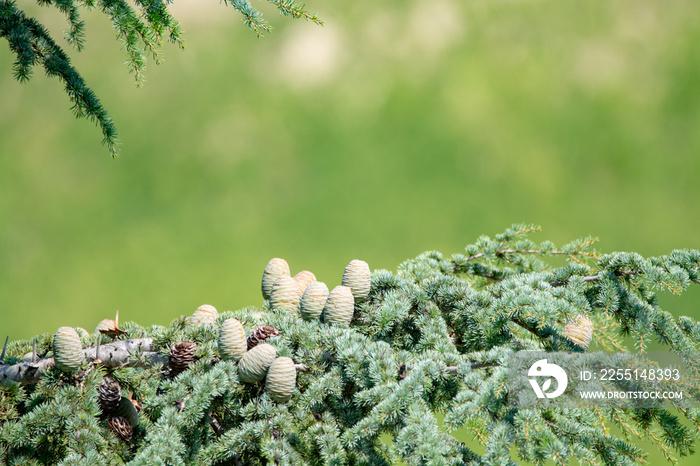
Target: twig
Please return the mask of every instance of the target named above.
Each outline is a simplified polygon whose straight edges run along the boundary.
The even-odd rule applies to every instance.
[[[4,359],[6,352],[7,347],[9,338],[9,334],[6,338],[3,348],[2,353],[0,356],[0,364],[4,364]]]
[[[515,324],[528,331],[537,337],[555,344],[556,346],[566,348],[566,351],[576,351],[576,345],[569,339],[558,334],[549,326],[543,326],[539,329],[536,324],[532,324],[517,316],[512,316],[510,320]]]
[[[578,250],[570,251],[572,252],[560,251],[544,251],[536,249],[522,249],[518,250],[514,249],[500,249],[493,254],[498,257],[508,254],[523,254],[546,255],[566,255],[570,256],[579,255],[595,258],[599,257],[597,254]],[[484,252],[475,254],[465,259],[466,262],[482,258],[486,256]]]
[[[219,437],[223,434],[224,430],[217,419],[214,415],[214,414],[210,412],[208,421],[217,436],[218,437]]]
[[[615,275],[619,277],[627,277],[640,274],[643,274],[643,272],[639,270],[638,271],[628,270],[618,270],[620,271],[615,271]],[[600,275],[604,270],[595,275],[581,277],[584,282],[595,282],[600,281],[601,278]],[[566,284],[566,282],[558,281],[551,282],[552,286],[557,287],[562,286]]]
[[[298,363],[294,365],[297,372],[307,373],[312,371],[309,367],[304,364],[300,363]]]
[[[471,366],[472,369],[479,369],[489,367],[494,367],[499,364],[492,362],[480,362],[478,363],[472,363]],[[305,365],[305,364],[299,363],[295,364],[295,368],[297,372],[308,373],[312,371],[312,369]],[[457,375],[459,368],[456,366],[447,366],[443,372],[447,373],[451,375]],[[410,370],[410,365],[406,369]]]
[[[529,254],[545,256],[552,255],[564,255],[568,256],[572,259],[581,264],[583,263],[575,257],[577,256],[583,256],[596,259],[600,257],[597,253],[582,251],[578,249],[568,252],[559,250],[549,251],[545,251],[538,249],[499,249],[492,254],[497,258],[501,259],[510,254]],[[459,262],[452,262],[452,273],[465,273],[489,279],[496,280],[502,279],[502,276],[492,273],[485,273],[478,270],[459,270],[463,267],[466,269],[465,264],[472,261],[483,258],[488,256],[485,252],[474,254]],[[578,246],[582,248],[596,241],[597,240],[591,240]],[[509,262],[514,262],[505,258]]]
[[[97,339],[96,347],[95,352],[95,362],[101,362],[101,360],[99,356],[100,355],[100,351],[101,339],[102,339],[101,334]]]
[[[641,270],[615,270],[615,275],[619,277],[627,277],[637,275],[642,275],[645,273]],[[583,276],[582,278],[584,282],[596,282],[600,280],[600,274],[607,269],[603,269],[602,271],[595,275],[589,276]],[[662,282],[666,287],[675,292],[680,293],[680,290],[676,290],[666,283]],[[561,286],[565,284],[564,282],[552,282],[552,286]],[[690,278],[691,281],[695,283],[700,284],[700,279],[694,278]],[[691,270],[697,270],[696,268]]]

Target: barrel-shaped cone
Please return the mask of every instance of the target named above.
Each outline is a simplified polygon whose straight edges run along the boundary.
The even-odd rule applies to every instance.
[[[342,285],[350,287],[355,300],[360,301],[367,299],[370,289],[370,270],[368,264],[361,260],[352,260],[345,269],[342,280]]]
[[[280,258],[274,258],[270,260],[265,268],[263,275],[261,288],[264,299],[270,299],[273,285],[278,278],[283,275],[290,276],[290,271],[289,266],[285,260]]]
[[[236,318],[229,318],[224,321],[220,328],[218,344],[219,353],[222,359],[227,360],[239,361],[243,356],[247,350],[247,344],[245,332],[241,323]]]
[[[586,315],[576,315],[574,319],[565,326],[564,335],[579,346],[587,350],[592,340],[593,330],[593,323]]]
[[[262,380],[265,376],[269,367],[274,361],[276,357],[276,351],[274,347],[267,343],[263,343],[254,347],[249,351],[247,351],[238,363],[238,370],[240,380],[246,383],[252,383]]]
[[[300,305],[302,318],[306,320],[318,320],[320,317],[329,295],[329,291],[327,286],[324,282],[316,281],[308,285],[301,299],[301,303]]]
[[[265,388],[272,400],[279,403],[285,403],[291,398],[296,384],[296,369],[293,360],[287,357],[278,357],[270,366],[266,377]]]
[[[273,309],[282,309],[289,312],[297,312],[299,308],[299,303],[300,299],[299,288],[296,281],[287,275],[282,275],[277,279],[273,285],[270,297],[270,307]]]
[[[57,368],[63,372],[72,373],[78,370],[83,360],[84,356],[82,350],[82,346],[79,335],[73,327],[61,327],[55,332],[53,343],[54,361]]]
[[[206,304],[199,306],[189,318],[188,320],[188,324],[193,325],[211,325],[215,323],[218,317],[218,312],[214,306]]]
[[[354,299],[350,287],[344,286],[336,286],[330,293],[323,311],[323,316],[324,322],[331,324],[348,325],[351,323],[354,310]]]
[[[297,283],[299,290],[300,297],[305,291],[307,286],[312,283],[316,281],[315,275],[309,271],[305,270],[296,274],[293,278]]]

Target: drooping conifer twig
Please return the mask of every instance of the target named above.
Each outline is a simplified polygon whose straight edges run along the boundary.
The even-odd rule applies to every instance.
[[[317,15],[308,13],[305,9],[304,5],[300,4],[297,4],[290,0],[267,0],[271,3],[277,6],[278,10],[284,15],[290,16],[296,18],[303,18],[311,21],[322,26],[323,22]]]
[[[62,47],[58,45],[46,28],[37,19],[28,17],[20,6],[13,0],[0,0],[0,38],[5,38],[16,58],[13,68],[15,78],[22,83],[31,79],[33,67],[40,64],[49,77],[55,77],[63,82],[76,117],[84,117],[96,123],[102,131],[103,143],[114,158],[117,154],[117,134],[116,127],[108,113],[82,76],[72,65],[70,59]],[[161,49],[164,40],[177,44],[181,49],[185,47],[180,26],[168,9],[171,2],[159,0],[136,0],[133,6],[124,0],[38,0],[39,5],[54,6],[67,17],[68,27],[65,34],[66,41],[79,52],[85,47],[85,24],[80,16],[81,8],[96,7],[109,18],[127,56],[126,66],[134,76],[137,85],[142,86],[148,53],[157,64],[161,64]],[[246,0],[224,0],[226,4],[230,5],[243,16],[244,23],[259,36],[271,29],[260,13]],[[289,0],[267,0],[277,7],[282,14],[296,18],[304,18],[319,24],[323,24],[316,15],[308,13],[304,7]]]
[[[96,122],[102,131],[104,143],[112,155],[116,157],[116,128],[99,100],[91,89],[85,83],[83,78],[71,64],[70,60],[63,50],[53,40],[46,29],[37,20],[27,17],[11,0],[1,0],[0,5],[0,37],[6,37],[11,49],[17,57],[13,67],[15,78],[21,82],[29,81],[33,66],[38,64],[42,66],[48,76],[58,78],[64,83],[66,92],[71,100],[76,117],[84,117]]]

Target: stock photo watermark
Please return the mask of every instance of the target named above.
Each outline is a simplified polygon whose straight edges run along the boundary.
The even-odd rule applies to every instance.
[[[619,352],[569,353],[565,352],[519,352],[513,354],[508,362],[509,371],[507,381],[510,403],[520,407],[547,405],[565,407],[610,406],[621,406],[639,408],[650,408],[659,407],[668,402],[679,405],[700,407],[699,378],[700,368],[686,366],[681,357],[674,353],[664,352],[631,353]]]

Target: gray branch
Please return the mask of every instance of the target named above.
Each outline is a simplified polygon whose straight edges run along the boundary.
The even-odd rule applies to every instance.
[[[140,338],[142,339],[121,340],[100,346],[83,349],[84,358],[94,364],[100,364],[106,368],[125,367],[151,367],[157,365],[167,364],[167,357],[154,350],[153,338]],[[36,362],[24,362],[11,365],[0,365],[0,384],[15,382],[25,385],[39,382],[43,374],[54,365],[54,358],[42,358]],[[295,367],[298,372],[311,372],[310,367],[298,362]],[[472,369],[492,366],[492,363],[472,363]],[[445,372],[453,375],[457,373],[457,366],[447,366]],[[99,351],[99,359],[96,358],[96,351]]]
[[[154,351],[152,338],[141,338],[143,339],[122,340],[99,346],[99,361],[96,361],[97,346],[83,349],[84,358],[93,363],[98,363],[109,368],[124,366],[141,367],[167,363],[166,358],[158,352]],[[0,365],[0,383],[4,384],[12,382],[17,382],[23,385],[38,382],[44,373],[54,365],[54,358],[46,358],[33,362],[24,362],[11,365]]]

